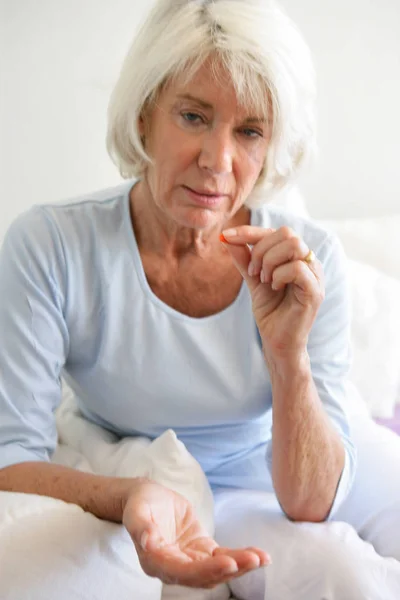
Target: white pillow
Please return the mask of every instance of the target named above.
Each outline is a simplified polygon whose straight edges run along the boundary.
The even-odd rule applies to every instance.
[[[41,496],[0,491],[0,600],[109,600],[114,597],[120,600],[131,600],[136,597],[145,600],[160,600],[163,586],[159,580],[146,576],[141,568],[132,541],[123,526],[98,519],[76,505]]]
[[[80,414],[72,391],[64,383],[63,388],[63,402],[57,412],[57,429],[61,443],[52,460],[68,466],[80,465],[76,456],[82,456],[95,473],[109,476],[130,477],[145,476],[179,493],[188,499],[194,508],[198,518],[210,535],[214,535],[214,504],[212,492],[207,479],[200,465],[177,437],[173,430],[168,430],[152,442],[144,437],[120,439],[112,433],[94,424],[90,423]],[[162,600],[227,600],[230,596],[229,588],[225,583],[212,590],[198,590],[175,585],[162,585]]]
[[[400,279],[400,214],[369,218],[356,218],[320,221],[321,225],[337,234],[343,245],[348,258],[369,264],[391,276]]]
[[[296,186],[291,186],[279,192],[275,193],[270,203],[271,205],[278,206],[284,209],[293,214],[300,216],[304,218],[309,218],[310,216],[303,197],[299,190]]]
[[[371,266],[354,260],[348,260],[348,266],[351,289],[352,309],[352,323],[351,330],[353,350],[353,362],[350,378],[358,389],[372,416],[389,418],[393,415],[396,403],[399,399],[400,379],[400,282]]]
[[[63,390],[63,401],[56,414],[56,419],[60,445],[53,457],[52,461],[67,466],[76,467],[75,453],[85,459],[94,473],[108,476],[129,477],[147,477],[185,496],[193,506],[200,521],[210,535],[214,535],[214,508],[212,492],[207,479],[200,465],[177,437],[174,431],[169,430],[153,441],[145,437],[119,438],[111,432],[91,423],[80,414],[72,391],[64,383]]]
[[[138,598],[142,600],[178,599],[193,600],[226,600],[229,596],[229,587],[224,584],[213,590],[194,590],[178,586],[163,586],[159,580],[147,577],[142,571],[131,539],[123,526],[98,519],[76,505],[36,495],[0,492],[0,580],[1,600],[107,600],[114,597],[123,600]],[[145,438],[119,440],[115,435],[83,419],[77,410],[70,390],[64,386],[65,399],[57,413],[57,425],[63,443],[58,446],[52,458],[52,462],[100,474],[128,477],[147,476],[187,497],[195,508],[201,522],[212,535],[214,530],[212,493],[206,477],[197,461],[193,458],[171,429],[152,442]]]

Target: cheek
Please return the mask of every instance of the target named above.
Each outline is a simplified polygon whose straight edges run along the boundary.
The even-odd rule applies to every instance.
[[[264,140],[260,144],[250,150],[249,155],[249,159],[251,163],[254,170],[259,172],[264,166],[267,154],[268,146],[267,142]]]
[[[184,171],[197,160],[198,152],[198,145],[187,136],[183,139],[173,131],[169,134],[163,135],[158,137],[154,144],[154,151],[152,154],[154,161],[154,169],[161,171],[164,178],[167,172],[169,177],[176,175]]]
[[[258,179],[265,163],[265,158],[266,154],[264,149],[254,149],[248,150],[244,153],[239,161],[238,166],[243,187],[247,189],[252,188]]]

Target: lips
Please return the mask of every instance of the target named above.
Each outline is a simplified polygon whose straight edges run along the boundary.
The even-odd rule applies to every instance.
[[[182,186],[184,187],[190,191],[201,196],[206,196],[219,198],[217,197],[223,197],[227,194],[220,193],[220,192],[203,189],[192,188],[188,186]]]
[[[220,207],[225,201],[226,195],[221,193],[202,188],[194,189],[187,186],[182,186],[187,195],[192,203],[201,207],[211,209]]]

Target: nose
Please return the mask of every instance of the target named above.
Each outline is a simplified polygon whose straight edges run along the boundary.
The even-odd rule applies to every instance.
[[[200,167],[214,174],[227,174],[232,172],[232,168],[234,156],[234,143],[231,136],[231,131],[216,128],[208,131],[203,139],[198,162]]]

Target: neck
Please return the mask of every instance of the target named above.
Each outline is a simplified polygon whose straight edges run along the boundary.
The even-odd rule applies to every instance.
[[[138,245],[142,253],[151,253],[170,259],[178,260],[190,255],[205,258],[224,253],[219,237],[222,230],[228,228],[250,223],[250,210],[243,206],[239,209],[236,214],[227,216],[211,228],[201,230],[183,226],[170,218],[155,202],[146,181],[142,180],[133,187],[130,194],[130,207],[133,225]]]

